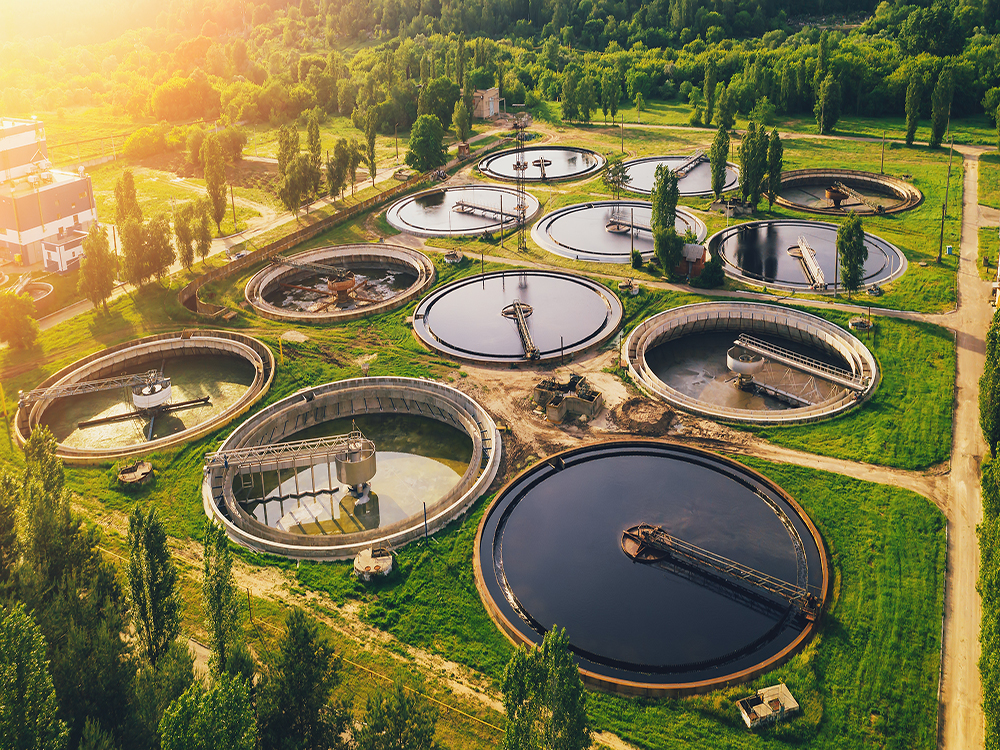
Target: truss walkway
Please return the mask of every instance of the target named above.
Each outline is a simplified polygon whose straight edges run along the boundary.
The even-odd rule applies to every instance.
[[[752,352],[758,353],[774,361],[778,362],[852,390],[857,391],[863,391],[866,386],[865,379],[847,370],[830,365],[818,360],[791,351],[745,334],[741,334],[734,344]]]
[[[157,370],[150,370],[144,373],[129,375],[112,378],[80,382],[65,385],[19,392],[19,408],[24,408],[37,401],[134,387],[153,384],[163,380]]]

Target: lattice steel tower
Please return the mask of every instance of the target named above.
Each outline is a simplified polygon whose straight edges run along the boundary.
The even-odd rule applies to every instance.
[[[530,114],[522,113],[515,117],[514,128],[516,139],[516,156],[514,167],[516,178],[517,200],[516,212],[518,221],[517,248],[519,253],[526,253],[526,224],[527,198],[525,184],[525,173],[528,167],[524,151],[525,147],[526,132],[532,121]]]

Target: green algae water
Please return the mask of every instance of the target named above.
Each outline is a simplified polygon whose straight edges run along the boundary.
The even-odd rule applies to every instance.
[[[333,535],[358,532],[390,525],[422,512],[425,504],[429,506],[440,499],[456,485],[467,469],[472,457],[472,441],[464,431],[433,419],[405,414],[375,414],[329,421],[291,435],[288,440],[302,440],[345,434],[357,429],[375,443],[377,471],[367,491],[358,498],[337,482],[335,468],[323,464],[293,472],[265,472],[263,493],[260,475],[236,477],[234,491],[248,512],[265,525],[292,533]]]
[[[226,410],[242,397],[255,378],[255,369],[249,362],[237,357],[195,355],[168,358],[162,361],[163,374],[171,379],[171,402],[177,403],[209,396],[210,402],[156,417],[153,424],[152,439],[163,438],[195,426]],[[44,411],[42,422],[50,428],[58,442],[70,448],[87,449],[103,449],[140,444],[146,441],[150,419],[137,415],[126,421],[80,428],[77,423],[128,413],[133,410],[127,389],[74,396],[58,400]],[[157,362],[128,368],[107,377],[144,372],[161,364]]]

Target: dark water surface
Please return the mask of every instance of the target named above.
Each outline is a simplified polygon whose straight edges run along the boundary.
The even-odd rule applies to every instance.
[[[576,149],[547,147],[528,147],[523,150],[528,166],[524,177],[529,180],[542,180],[541,167],[534,164],[537,160],[544,159],[548,162],[545,166],[546,179],[563,179],[577,175],[582,176],[596,169],[600,163],[599,158],[592,152],[582,149]],[[514,166],[517,156],[514,151],[506,151],[486,158],[479,164],[482,170],[502,179],[516,180]]]
[[[742,669],[779,652],[797,636],[803,624],[796,617],[783,622],[782,606],[772,611],[749,606],[696,580],[690,580],[657,566],[632,562],[621,550],[622,530],[641,522],[661,525],[674,536],[789,582],[796,583],[796,557],[789,532],[758,492],[770,497],[791,520],[805,546],[810,584],[821,583],[820,555],[802,520],[775,492],[707,457],[685,455],[666,445],[604,444],[570,456],[561,472],[545,465],[516,481],[489,512],[481,548],[488,587],[511,621],[534,640],[541,639],[538,628],[566,627],[572,646],[585,658],[587,668],[622,677],[631,671],[656,674],[674,681],[706,679]],[[513,599],[527,616],[518,617]]]

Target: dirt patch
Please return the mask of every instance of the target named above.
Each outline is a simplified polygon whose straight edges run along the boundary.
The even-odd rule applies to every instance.
[[[621,431],[649,437],[661,437],[667,435],[675,417],[675,413],[664,404],[641,397],[633,397],[615,407],[608,416],[609,427],[613,425]]]

